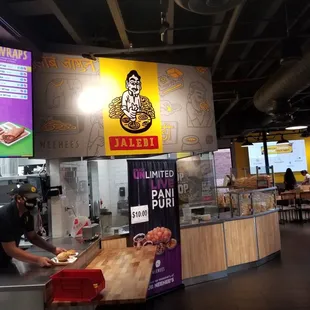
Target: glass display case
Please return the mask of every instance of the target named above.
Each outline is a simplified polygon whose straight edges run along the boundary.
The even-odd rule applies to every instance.
[[[272,210],[276,208],[276,197],[277,187],[272,187],[270,188],[259,189],[249,190],[245,190],[237,189],[228,191],[223,194],[224,199],[225,205],[222,204],[218,206],[220,211],[224,206],[226,212],[229,210],[231,214],[231,217],[242,216],[247,216],[256,214]]]
[[[181,224],[185,225],[198,223],[200,222],[209,221],[213,218],[217,218],[218,214],[215,180],[214,163],[214,158],[212,153],[205,153],[199,155],[191,156],[177,160],[178,184],[179,202],[180,210]]]

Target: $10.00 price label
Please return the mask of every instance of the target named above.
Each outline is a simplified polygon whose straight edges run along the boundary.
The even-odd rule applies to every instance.
[[[147,222],[149,221],[149,214],[148,205],[141,205],[143,206],[139,206],[131,207],[131,224],[135,224]]]

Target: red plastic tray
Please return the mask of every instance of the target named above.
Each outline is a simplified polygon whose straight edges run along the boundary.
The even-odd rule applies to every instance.
[[[89,269],[81,270],[69,269],[65,269],[51,276],[53,288],[53,297],[54,301],[58,301],[87,302],[91,301],[98,296],[98,295],[105,287],[105,280],[102,271],[99,269]]]

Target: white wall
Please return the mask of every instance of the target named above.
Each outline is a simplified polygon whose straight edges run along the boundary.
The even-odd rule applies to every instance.
[[[42,165],[46,163],[46,160],[44,159],[33,159],[23,158],[19,158],[17,159],[18,165],[18,166],[35,165]]]
[[[68,207],[73,207],[76,214],[77,215],[89,217],[89,193],[88,186],[87,161],[63,162],[59,160],[48,160],[47,166],[51,179],[51,186],[56,186],[61,185],[63,188],[63,195],[60,197],[52,197],[51,202],[51,211],[52,233],[53,237],[62,237],[67,235],[71,232],[74,216],[73,212],[65,210]],[[86,191],[81,191],[79,185],[81,181],[86,183]],[[71,176],[67,171],[77,172]]]
[[[119,187],[125,187],[126,194],[125,199],[127,199],[128,195],[128,186],[127,163],[127,159],[115,159],[113,160],[97,160],[98,164],[99,191],[99,193],[104,205],[112,212],[114,216],[117,214],[117,202],[121,199],[119,195]],[[167,159],[167,154],[153,157],[149,157],[149,159]]]

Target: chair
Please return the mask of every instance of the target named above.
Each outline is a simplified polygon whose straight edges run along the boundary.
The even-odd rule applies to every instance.
[[[282,209],[280,209],[280,219],[283,219],[284,222],[290,222],[294,221],[298,219],[298,215],[296,211],[296,193],[286,193],[284,192],[280,194],[281,196],[281,200],[287,200],[289,204],[286,208],[286,206],[282,206]],[[281,215],[282,212],[282,217]]]
[[[300,195],[301,205],[301,209],[304,216],[303,217],[304,220],[306,221],[310,220],[310,207],[309,203],[310,197],[310,192],[301,192]],[[306,202],[306,204],[305,206],[301,203],[304,202]]]

